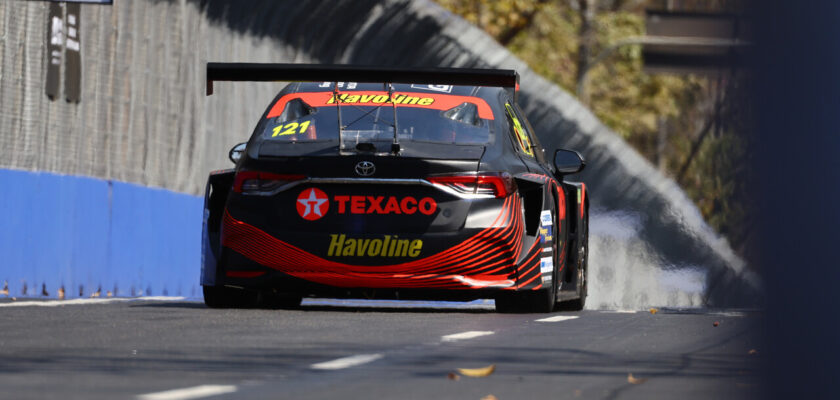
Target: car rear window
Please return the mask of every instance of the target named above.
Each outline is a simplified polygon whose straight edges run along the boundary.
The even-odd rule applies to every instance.
[[[395,120],[400,143],[422,142],[484,145],[492,140],[491,129],[494,116],[490,107],[483,99],[477,97],[423,93],[395,92],[390,99],[387,91],[347,91],[339,94],[338,98],[331,92],[291,93],[283,96],[274,104],[258,128],[262,139],[268,141],[291,142],[340,141],[343,147],[351,147],[363,142],[374,143],[393,141]],[[339,114],[343,128],[339,137]]]

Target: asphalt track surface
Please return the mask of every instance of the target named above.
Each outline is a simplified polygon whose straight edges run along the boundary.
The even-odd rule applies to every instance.
[[[740,398],[759,397],[759,366],[763,355],[756,336],[762,313],[740,310],[668,310],[628,312],[604,311],[560,312],[549,314],[495,314],[489,301],[469,304],[311,300],[300,310],[213,310],[196,301],[169,298],[155,301],[122,299],[81,304],[77,301],[49,301],[33,305],[21,305],[22,301],[0,300],[0,399],[152,399],[235,398],[258,399],[481,399],[493,394],[497,399],[618,398]],[[463,377],[456,369],[484,367],[495,364],[495,372],[485,377]]]

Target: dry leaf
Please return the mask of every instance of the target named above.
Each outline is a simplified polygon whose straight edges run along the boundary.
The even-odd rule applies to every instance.
[[[450,372],[447,376],[448,379],[451,380],[457,381],[460,380],[460,376],[454,373],[452,373]]]
[[[495,396],[491,394],[481,398],[481,400],[497,400],[499,399]]]
[[[750,355],[754,355],[758,353],[759,352],[755,349],[752,349],[748,351],[749,356]]]
[[[628,383],[633,384],[641,384],[647,381],[647,379],[645,378],[635,378],[632,373],[628,373],[627,379]]]
[[[721,324],[717,321],[715,321],[713,324],[714,327],[717,327]]]
[[[650,313],[655,315],[658,311],[656,308],[651,308],[649,309]]]
[[[486,367],[473,369],[459,368],[457,369],[459,373],[465,376],[472,377],[485,377],[491,375],[495,370],[495,364]]]

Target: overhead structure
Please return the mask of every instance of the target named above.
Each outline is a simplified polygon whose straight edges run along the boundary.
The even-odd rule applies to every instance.
[[[642,42],[645,73],[712,73],[740,68],[744,65],[747,53],[751,45],[749,38],[751,30],[749,20],[739,14],[720,14],[646,10],[646,35]]]

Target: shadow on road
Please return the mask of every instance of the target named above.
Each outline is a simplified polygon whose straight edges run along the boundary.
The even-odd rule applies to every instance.
[[[453,314],[457,313],[468,314],[481,314],[496,313],[492,305],[478,305],[467,303],[460,304],[449,302],[425,302],[407,301],[403,303],[398,301],[384,301],[379,305],[375,301],[361,300],[338,300],[323,302],[317,298],[318,303],[308,304],[304,303],[300,308],[284,310],[282,309],[274,310],[280,312],[291,312],[295,311],[318,312],[363,313],[412,313],[417,314],[422,313]],[[131,308],[170,308],[193,309],[210,309],[201,301],[182,301],[180,302],[154,302],[135,304],[130,305]],[[259,308],[241,309],[241,311],[271,311],[271,309]]]

